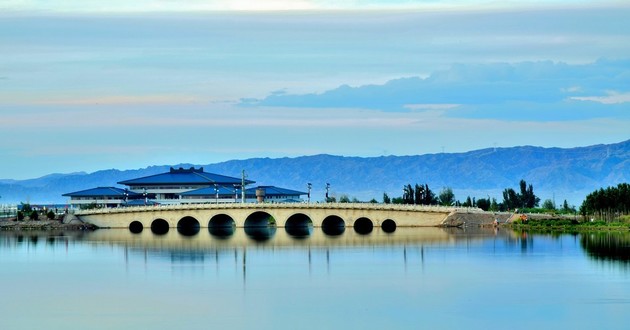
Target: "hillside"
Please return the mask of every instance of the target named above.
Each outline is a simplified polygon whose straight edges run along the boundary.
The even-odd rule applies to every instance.
[[[257,158],[202,165],[206,171],[239,177],[242,170],[246,171],[248,178],[260,184],[268,184],[306,191],[306,182],[313,183],[313,200],[323,200],[325,183],[330,182],[332,194],[344,194],[364,200],[375,198],[380,201],[384,191],[391,196],[401,196],[403,184],[426,183],[437,193],[443,187],[452,187],[457,199],[464,200],[468,194],[475,197],[495,197],[501,201],[501,191],[508,186],[516,189],[520,178],[534,185],[535,192],[541,199],[554,198],[558,204],[565,199],[578,206],[586,194],[598,188],[630,181],[630,140],[615,144],[564,149],[534,147],[490,148],[461,153],[430,154],[413,156],[349,157],[326,155],[305,156],[293,158]],[[142,169],[121,171],[113,169],[90,173],[54,174],[31,180],[0,180],[0,203],[27,201],[34,203],[45,202],[65,203],[62,194],[98,186],[113,186],[119,181],[168,171],[169,166],[153,166]],[[190,167],[192,164],[177,164],[176,166]]]

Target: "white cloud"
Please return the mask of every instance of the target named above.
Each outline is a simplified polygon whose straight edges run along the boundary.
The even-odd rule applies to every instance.
[[[630,92],[624,92],[622,93],[614,91],[608,91],[606,96],[589,96],[571,97],[572,100],[587,101],[597,102],[603,104],[617,104],[626,103],[630,102]]]

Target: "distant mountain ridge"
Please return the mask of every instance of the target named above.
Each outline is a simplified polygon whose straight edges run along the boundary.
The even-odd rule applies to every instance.
[[[517,188],[519,180],[523,179],[534,185],[534,191],[541,199],[554,198],[558,205],[565,199],[577,206],[587,194],[596,189],[630,181],[630,140],[621,143],[573,148],[547,148],[527,146],[506,148],[490,148],[460,153],[429,154],[413,156],[351,157],[325,155],[304,156],[292,158],[255,158],[243,160],[234,160],[213,164],[177,164],[172,167],[204,166],[205,171],[238,177],[244,169],[249,179],[256,181],[256,185],[272,185],[304,191],[308,182],[313,184],[313,200],[323,200],[325,183],[331,183],[331,193],[336,196],[343,194],[363,200],[374,198],[380,201],[384,191],[392,197],[402,195],[402,188],[404,184],[427,183],[436,194],[444,187],[452,187],[457,199],[463,200],[468,196],[480,198],[489,196],[502,200],[501,190],[508,187]],[[101,186],[117,186],[116,182],[168,171],[169,165],[132,170],[103,170],[92,173],[52,174],[40,178],[25,180],[0,180],[0,203],[30,202],[35,203],[62,203],[66,201],[61,194]]]

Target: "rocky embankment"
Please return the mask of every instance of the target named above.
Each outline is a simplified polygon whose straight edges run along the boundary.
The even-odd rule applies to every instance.
[[[14,219],[4,219],[0,220],[0,230],[5,231],[38,231],[59,230],[63,231],[92,230],[96,229],[96,226],[90,224],[77,222],[64,223],[60,220],[28,220],[18,221]]]

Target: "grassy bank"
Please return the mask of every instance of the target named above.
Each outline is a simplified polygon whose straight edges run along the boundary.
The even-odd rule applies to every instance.
[[[546,231],[548,230],[557,231],[630,231],[630,219],[621,218],[617,221],[612,222],[598,221],[582,221],[574,219],[568,219],[530,219],[526,221],[518,220],[505,225],[503,225],[518,230],[525,230]]]

